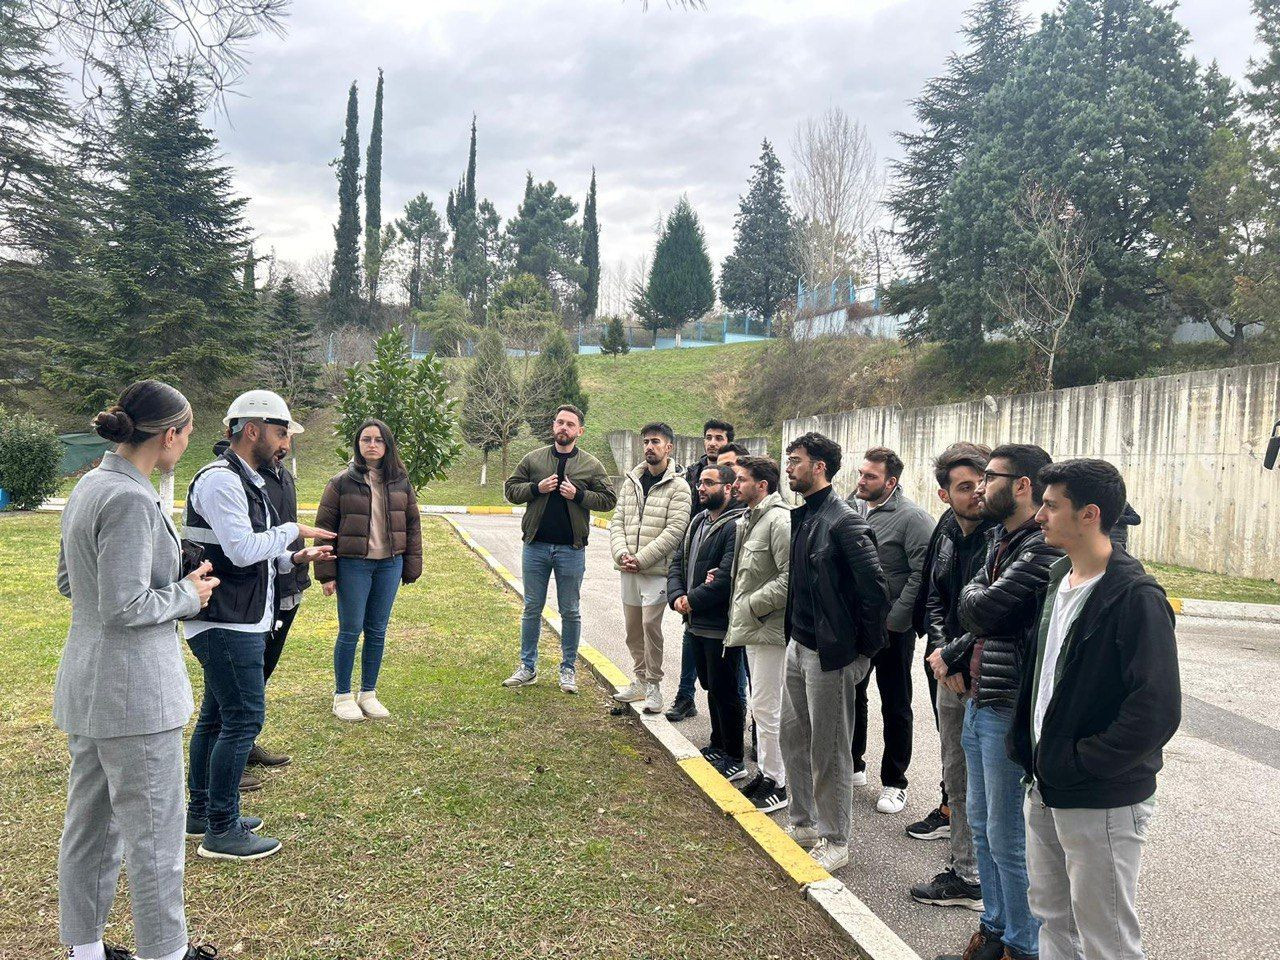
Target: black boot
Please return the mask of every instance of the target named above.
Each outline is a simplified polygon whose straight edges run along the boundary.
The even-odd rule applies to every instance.
[[[694,699],[678,696],[671,708],[667,710],[665,716],[671,723],[679,722],[698,715]]]
[[[240,792],[251,792],[261,789],[263,782],[260,778],[246,772],[242,774],[239,786]]]
[[[249,766],[274,767],[281,767],[287,765],[291,762],[291,757],[287,755],[271,753],[257,743],[251,749],[247,762]]]

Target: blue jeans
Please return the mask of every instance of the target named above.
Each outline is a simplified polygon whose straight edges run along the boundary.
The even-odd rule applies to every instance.
[[[1024,771],[1007,756],[1005,742],[1012,723],[1012,710],[1001,708],[981,707],[971,700],[966,704],[962,740],[968,769],[967,790],[967,810],[985,909],[980,923],[999,937],[1016,957],[1038,957],[1038,923],[1028,905],[1028,881],[1023,804],[1026,793],[1021,781]]]
[[[206,822],[211,833],[223,833],[239,822],[239,785],[250,751],[264,723],[265,707],[263,664],[267,634],[213,628],[191,636],[187,643],[203,667],[204,688],[203,699],[189,746],[189,814]]]
[[[361,658],[361,692],[375,691],[384,651],[386,630],[403,571],[403,555],[389,558],[375,559],[340,557],[337,562],[337,588],[339,627],[334,653],[335,693],[350,694],[356,647],[362,631],[364,636]]]
[[[545,606],[549,581],[554,571],[561,624],[562,669],[575,667],[581,632],[580,589],[585,572],[586,550],[569,545],[535,542],[524,544],[522,555],[522,576],[525,598],[521,624],[521,664],[529,670],[536,672],[542,613]]]
[[[693,700],[697,678],[697,668],[698,658],[696,645],[690,642],[689,635],[686,630],[682,644],[681,672],[677,693],[677,699],[683,698]],[[745,706],[747,701],[748,681],[748,672],[747,661],[745,655],[741,659],[738,675],[738,687],[740,698]]]

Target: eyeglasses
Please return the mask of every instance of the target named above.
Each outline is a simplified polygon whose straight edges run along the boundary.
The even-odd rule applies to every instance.
[[[794,467],[808,461],[804,458],[794,457],[788,457],[785,462],[785,465],[789,467]]]
[[[1023,476],[1022,474],[991,471],[988,470],[983,473],[983,483],[990,483],[993,478],[1000,477],[1015,479],[1019,479]]]

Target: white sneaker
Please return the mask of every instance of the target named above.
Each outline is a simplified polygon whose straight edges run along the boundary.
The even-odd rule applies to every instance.
[[[347,721],[363,721],[366,717],[357,702],[355,695],[351,693],[335,694],[333,704],[333,714],[340,719]]]
[[[817,864],[827,871],[832,872],[847,865],[849,861],[849,853],[847,845],[839,846],[833,844],[825,838],[818,841],[810,851],[811,856]]]
[[[637,702],[646,698],[645,685],[637,680],[619,690],[612,695],[612,699],[620,703],[626,703]]]
[[[785,833],[798,845],[803,849],[810,850],[818,844],[820,837],[816,828],[804,826],[789,825],[784,828]]]
[[[503,681],[503,686],[508,688],[530,685],[536,682],[537,676],[536,672],[529,669],[522,664],[510,677]]]
[[[884,814],[897,814],[902,812],[905,806],[906,798],[906,790],[901,788],[884,787],[876,806],[877,811]]]
[[[656,682],[652,682],[645,685],[645,704],[642,710],[647,714],[658,714],[663,712],[664,706],[660,684]]]
[[[559,675],[559,686],[563,693],[570,694],[576,694],[578,690],[576,682],[576,671],[572,668],[561,668]]]
[[[851,786],[866,786],[868,782],[867,774],[865,770],[852,773]]]
[[[386,719],[390,717],[390,713],[380,702],[376,696],[376,691],[361,692],[357,698],[357,705],[366,716],[372,719]]]

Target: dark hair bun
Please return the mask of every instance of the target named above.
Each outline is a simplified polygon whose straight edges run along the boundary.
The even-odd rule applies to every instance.
[[[127,412],[117,405],[106,411],[99,413],[94,420],[95,431],[106,440],[116,443],[122,443],[128,441],[134,434],[134,422]]]

